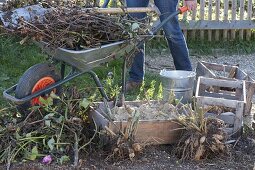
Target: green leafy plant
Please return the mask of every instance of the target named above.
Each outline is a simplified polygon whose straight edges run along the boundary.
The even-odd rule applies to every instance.
[[[75,166],[78,166],[79,154],[80,151],[86,149],[86,146],[89,145],[97,133],[97,127],[93,136],[86,136],[87,126],[88,114],[85,118],[86,111],[89,107],[90,103],[87,99],[74,99],[70,98],[66,99],[52,94],[47,98],[41,98],[39,99],[42,104],[40,107],[35,106],[25,119],[19,122],[13,122],[12,119],[4,126],[0,125],[0,163],[7,163],[9,168],[11,163],[17,160],[34,160],[42,157],[46,155],[51,155],[55,158],[62,164],[70,160],[70,154],[73,153],[73,161]],[[60,101],[58,105],[53,105],[53,99],[56,99]],[[6,109],[2,111],[8,113],[8,109]],[[70,153],[70,147],[74,149]]]

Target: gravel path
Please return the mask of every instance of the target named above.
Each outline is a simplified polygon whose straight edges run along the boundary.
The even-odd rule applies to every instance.
[[[193,70],[195,70],[198,62],[200,61],[204,61],[212,63],[222,64],[231,65],[239,65],[239,68],[243,70],[246,73],[252,78],[255,79],[255,52],[254,54],[244,55],[219,55],[221,54],[213,55],[208,55],[204,56],[200,55],[192,55],[191,54],[190,59],[192,63]],[[164,68],[169,69],[174,69],[173,59],[169,53],[164,52],[163,54],[159,55],[147,55],[145,60],[146,66],[146,70],[151,72],[158,73]],[[255,96],[252,101],[255,102]]]
[[[223,55],[219,54],[203,56],[201,55],[191,55],[190,58],[192,63],[193,69],[195,69],[198,61],[204,61],[214,63],[223,64],[234,65],[239,64],[240,68],[254,79],[255,79],[255,52],[254,54],[244,55]],[[159,72],[160,70],[164,68],[168,68],[173,69],[174,67],[172,58],[170,54],[165,52],[161,55],[151,55],[151,54],[146,56],[146,70],[155,72]]]

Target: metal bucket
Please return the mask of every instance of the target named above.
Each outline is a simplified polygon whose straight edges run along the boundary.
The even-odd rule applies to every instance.
[[[175,98],[181,100],[182,103],[188,103],[192,101],[194,84],[195,77],[196,73],[191,71],[175,70],[167,70],[163,69],[165,70],[161,70],[160,75],[162,80],[163,94],[163,100],[168,101],[170,92],[173,92],[175,96]]]

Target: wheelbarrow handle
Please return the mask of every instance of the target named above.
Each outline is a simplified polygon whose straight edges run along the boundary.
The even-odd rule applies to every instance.
[[[3,91],[3,97],[8,100],[9,100],[14,103],[18,105],[19,105],[32,100],[34,98],[39,96],[45,92],[47,92],[53,89],[54,87],[44,89],[32,94],[20,99],[15,97],[16,96],[10,95],[15,92],[17,85],[17,84]],[[55,86],[54,83],[53,85]]]
[[[13,93],[15,90],[17,86],[17,84],[3,91],[3,96],[4,98],[13,102],[17,104],[22,104],[25,102],[22,100],[18,99],[10,94]]]
[[[98,13],[107,14],[113,14],[130,13],[136,13],[147,12],[145,13],[150,12],[154,12],[155,10],[155,8],[151,7],[139,7],[135,8],[134,7],[130,8],[87,8],[84,10]]]
[[[180,11],[180,14],[182,14],[188,11],[189,10],[187,6],[183,6],[182,8],[181,6],[178,10]]]
[[[151,30],[151,34],[153,35],[159,31],[166,23],[174,17],[179,14],[182,14],[186,12],[187,10],[188,12],[188,7],[184,6],[182,7],[181,7],[176,11],[170,15],[165,19],[158,25]]]

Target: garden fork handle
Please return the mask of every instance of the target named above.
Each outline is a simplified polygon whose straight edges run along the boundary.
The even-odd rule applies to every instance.
[[[104,0],[104,2],[102,6],[102,8],[107,8],[108,4],[109,4],[110,0]]]
[[[188,7],[184,6],[185,7],[181,7],[176,11],[170,15],[165,19],[158,25],[151,30],[152,35],[153,35],[159,31],[166,23],[174,17],[179,14],[182,14],[186,12],[187,10],[188,12]]]

